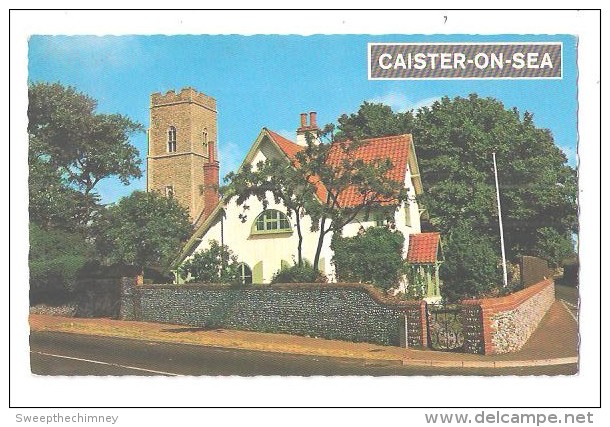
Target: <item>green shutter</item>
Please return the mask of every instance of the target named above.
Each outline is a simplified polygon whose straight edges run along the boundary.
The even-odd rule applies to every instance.
[[[256,284],[262,284],[263,282],[263,263],[264,262],[260,261],[259,262],[255,264],[253,269],[252,272],[253,283]]]

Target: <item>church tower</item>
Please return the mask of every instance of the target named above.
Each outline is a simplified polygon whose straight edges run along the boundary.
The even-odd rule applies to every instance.
[[[200,221],[206,217],[218,202],[219,166],[217,147],[217,112],[215,99],[188,87],[177,93],[171,90],[164,94],[156,93],[151,94],[150,115],[150,127],[148,133],[147,179],[147,192],[155,191],[168,197],[173,197],[183,206],[187,208],[193,223]]]

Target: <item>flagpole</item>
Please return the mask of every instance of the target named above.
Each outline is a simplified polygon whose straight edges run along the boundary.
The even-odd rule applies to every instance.
[[[497,201],[499,221],[499,225],[501,244],[503,275],[504,287],[506,288],[508,284],[507,281],[507,271],[505,249],[503,227],[501,209],[499,188],[496,161],[495,152],[492,153],[493,159],[494,170],[496,189]]]

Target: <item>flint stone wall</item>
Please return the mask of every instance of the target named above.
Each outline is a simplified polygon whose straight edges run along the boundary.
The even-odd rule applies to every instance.
[[[422,333],[422,324],[405,326],[405,317],[415,319],[414,312],[421,312],[421,303],[393,300],[370,286],[357,284],[291,284],[256,286],[237,288],[221,285],[199,284],[175,285],[136,285],[134,280],[124,279],[120,315],[122,319],[167,323],[205,328],[221,328],[289,334],[388,345],[419,346],[426,345]],[[408,329],[409,337],[405,336]]]
[[[495,354],[512,352],[520,350],[541,322],[555,300],[555,289],[553,280],[544,280],[525,289],[505,297],[463,301],[464,304],[472,304],[481,306],[484,337],[485,354]]]

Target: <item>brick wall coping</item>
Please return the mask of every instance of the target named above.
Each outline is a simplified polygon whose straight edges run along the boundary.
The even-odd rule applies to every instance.
[[[197,283],[188,283],[186,284],[138,284],[136,288],[143,289],[196,289],[211,290],[232,289],[255,290],[276,290],[280,291],[303,290],[351,289],[357,291],[366,292],[375,301],[390,308],[403,309],[407,307],[419,306],[426,303],[424,301],[414,300],[404,300],[388,295],[371,285],[359,283],[291,283],[273,284],[242,286],[238,287],[233,285],[223,284]]]
[[[528,299],[554,285],[553,279],[546,279],[522,290],[506,296],[495,298],[471,299],[463,300],[462,303],[472,305],[480,305],[482,309],[492,309],[495,311],[501,311],[510,310],[520,305]]]

